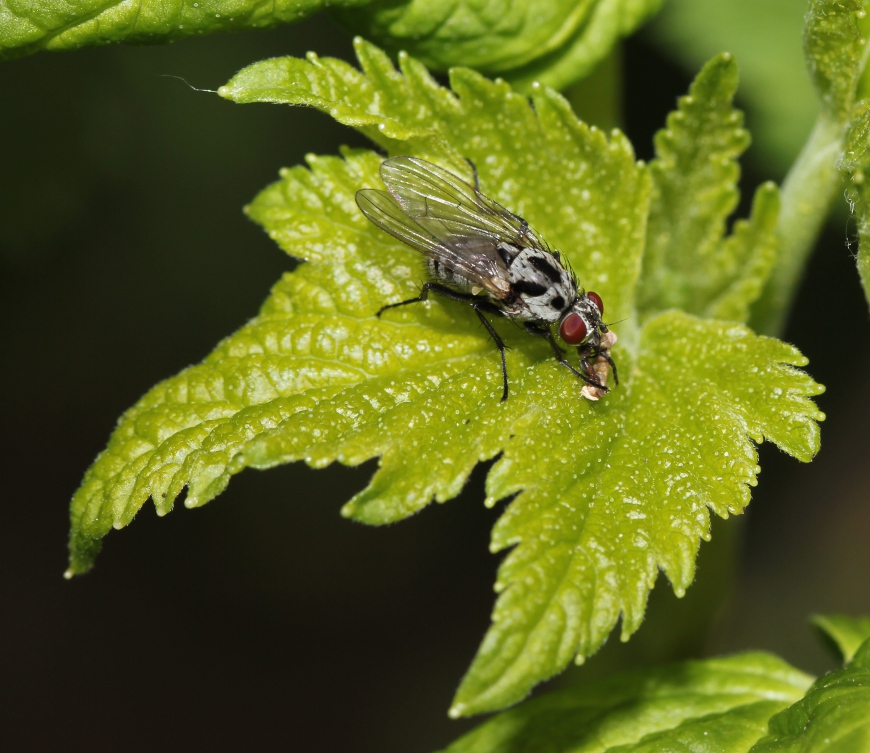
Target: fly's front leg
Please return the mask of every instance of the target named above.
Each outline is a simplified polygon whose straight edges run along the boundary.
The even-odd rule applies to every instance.
[[[475,295],[457,292],[446,286],[433,282],[426,282],[422,287],[420,296],[382,307],[377,313],[378,318],[386,310],[414,303],[426,301],[430,291],[449,299],[467,304],[471,306],[499,349],[503,375],[503,394],[500,402],[506,401],[508,396],[508,379],[506,363],[506,346],[502,338],[484,315],[483,310],[500,313],[498,309],[492,306],[487,301],[478,299]]]
[[[526,322],[524,327],[528,333],[546,339],[552,348],[555,357],[559,363],[568,369],[579,378],[585,382],[606,392],[610,390],[606,386],[601,384],[586,373],[575,368],[569,363],[565,357],[565,353],[556,341],[549,327],[542,327]],[[585,360],[581,358],[581,365],[585,366]]]

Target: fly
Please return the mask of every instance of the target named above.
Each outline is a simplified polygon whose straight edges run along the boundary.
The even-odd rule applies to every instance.
[[[427,300],[430,292],[471,306],[499,349],[503,375],[503,402],[508,398],[508,378],[504,341],[484,314],[498,314],[521,324],[529,334],[546,339],[558,361],[585,383],[580,394],[594,401],[609,391],[606,383],[609,369],[618,385],[616,367],[609,353],[617,337],[602,320],[604,306],[599,294],[581,289],[571,268],[525,221],[479,191],[476,169],[474,187],[443,168],[417,158],[402,155],[382,162],[379,173],[387,191],[363,188],[355,196],[361,212],[379,228],[425,255],[432,280],[425,282],[418,297],[381,307],[376,316],[389,309]],[[552,332],[555,324],[561,341],[576,348],[579,356],[579,369],[570,364]]]

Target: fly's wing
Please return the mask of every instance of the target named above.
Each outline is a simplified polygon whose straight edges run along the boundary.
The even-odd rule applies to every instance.
[[[441,247],[437,239],[409,217],[388,192],[372,189],[362,189],[356,193],[356,203],[364,215],[377,226],[397,239],[418,250],[428,257],[437,259],[441,257]]]
[[[357,192],[356,201],[363,214],[378,227],[399,240],[458,273],[472,283],[486,290],[499,299],[504,298],[510,290],[503,262],[496,253],[496,244],[492,238],[475,235],[452,235],[443,233],[438,237],[429,229],[410,216],[389,192],[371,189],[364,189]]]
[[[533,247],[548,251],[548,247],[523,219],[513,214],[466,182],[443,168],[423,160],[406,156],[400,156],[385,161],[381,166],[380,173],[383,181],[404,212],[437,239],[444,240],[459,236],[489,238],[497,245],[502,241],[521,247]]]

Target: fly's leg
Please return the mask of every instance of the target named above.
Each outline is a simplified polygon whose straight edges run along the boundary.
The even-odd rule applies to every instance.
[[[484,315],[482,311],[488,311],[492,313],[500,313],[498,309],[494,307],[485,300],[481,300],[471,294],[460,293],[438,283],[426,282],[422,287],[420,296],[384,306],[375,315],[379,317],[386,310],[414,303],[426,301],[430,291],[449,299],[470,305],[473,309],[493,340],[499,350],[503,375],[503,394],[500,402],[506,401],[508,396],[508,378],[506,362],[506,352],[507,348],[502,338]]]
[[[608,352],[602,352],[603,357],[606,359],[612,371],[614,379],[614,383],[618,386],[619,383],[617,373],[617,369],[615,363]]]
[[[586,373],[575,368],[566,360],[564,352],[557,343],[552,333],[548,327],[543,327],[527,322],[523,326],[529,334],[546,339],[552,348],[555,357],[559,363],[567,368],[574,374],[585,382],[593,386],[608,392],[609,388],[592,378]],[[581,357],[581,365],[585,366],[585,359]]]
[[[479,181],[479,177],[477,169],[475,163],[469,158],[465,158],[467,162],[471,168],[473,174],[474,182],[474,189],[476,193],[480,193]]]
[[[503,376],[503,394],[500,402],[506,402],[508,395],[508,377],[506,363],[506,347],[501,337],[489,321],[482,313],[480,304],[472,302],[471,304],[480,320],[489,333],[498,348],[500,352]]]

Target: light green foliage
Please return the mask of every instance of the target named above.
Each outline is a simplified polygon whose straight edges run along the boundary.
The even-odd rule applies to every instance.
[[[621,753],[659,753],[663,751],[719,751],[723,753],[746,752],[766,731],[769,717],[800,698],[812,680],[775,657],[764,653],[750,653],[719,659],[682,663],[669,667],[618,676],[592,686],[583,686],[548,694],[492,718],[451,745],[443,753],[598,753],[617,750]]]
[[[406,50],[432,69],[444,70],[457,65],[504,77],[518,90],[527,91],[535,80],[561,90],[586,75],[613,49],[619,39],[628,35],[660,8],[663,0],[528,0],[508,3],[495,3],[484,0],[461,0],[457,2],[433,2],[429,0],[412,0],[406,3],[354,10],[341,14],[348,26],[393,52]]]
[[[73,501],[72,572],[88,569],[100,537],[112,526],[125,526],[150,495],[164,513],[187,484],[187,505],[201,505],[221,492],[234,472],[298,459],[318,468],[335,461],[351,465],[379,456],[379,467],[370,485],[345,506],[345,515],[370,523],[392,522],[457,494],[476,463],[501,453],[487,480],[489,502],[517,494],[493,532],[493,550],[514,546],[500,569],[493,625],[458,694],[452,713],[470,715],[520,700],[534,684],[598,649],[621,615],[623,638],[635,631],[660,568],[680,594],[691,584],[699,541],[709,536],[710,510],[723,517],[743,510],[758,471],[754,446],[765,437],[804,462],[817,451],[819,413],[809,398],[822,389],[797,368],[807,362],[792,346],[755,335],[743,326],[672,311],[637,322],[634,293],[644,246],[650,180],[622,133],[606,135],[579,122],[559,94],[539,86],[529,100],[466,69],[452,71],[452,92],[437,85],[419,63],[402,55],[398,72],[381,51],[358,40],[361,73],[342,61],[316,58],[268,60],[245,69],[219,91],[228,99],[311,105],[362,131],[389,153],[424,156],[468,177],[466,157],[476,162],[483,191],[525,218],[570,260],[582,285],[601,293],[620,338],[612,353],[620,368],[621,385],[595,404],[580,398],[578,380],[555,362],[545,343],[497,320],[509,346],[510,398],[502,404],[498,354],[467,306],[437,300],[373,316],[383,304],[413,296],[423,276],[421,256],[366,222],[353,201],[357,188],[379,186],[379,156],[367,151],[346,152],[343,158],[309,158],[310,170],[292,168],[256,198],[248,210],[284,250],[306,262],[276,285],[258,317],[218,346],[206,361],[157,386],[127,413]],[[728,290],[759,284],[749,266],[738,264]],[[753,232],[739,230],[733,245],[755,244]]]
[[[502,591],[493,614],[494,624],[457,695],[454,711],[468,714],[500,707],[519,699],[536,675],[546,677],[559,671],[577,654],[579,660],[597,650],[621,615],[624,641],[640,626],[648,595],[661,568],[680,596],[691,583],[699,540],[709,536],[709,510],[723,517],[742,512],[758,471],[755,451],[747,437],[767,437],[802,460],[810,460],[818,440],[813,420],[820,415],[805,400],[814,383],[786,364],[801,365],[806,362],[790,345],[754,335],[743,326],[698,319],[673,311],[650,321],[642,330],[628,390],[618,390],[592,415],[564,408],[562,395],[553,393],[535,420],[537,432],[515,437],[488,476],[488,494],[494,500],[523,490],[494,527],[492,548],[499,550],[517,543],[500,568],[496,589]],[[784,417],[789,428],[782,434],[776,427]]]
[[[839,753],[866,753],[870,748],[870,639],[866,639],[843,669],[828,674],[817,680],[802,699],[770,720],[770,734],[753,747],[750,753],[819,753],[824,750]]]
[[[826,615],[813,617],[813,623],[825,633],[830,639],[834,641],[840,650],[846,662],[851,661],[862,643],[870,638],[870,617],[862,618],[852,618],[842,615]]]
[[[269,27],[282,23],[296,22],[327,6],[356,5],[371,2],[371,0],[280,0],[264,3],[247,0],[204,0],[168,3],[157,0],[137,0],[121,3],[104,0],[70,0],[60,3],[55,0],[0,0],[0,59],[15,58],[42,50],[67,50],[116,42],[151,43],[166,42],[190,36],[235,29]]]
[[[774,261],[776,249],[775,229],[779,208],[777,188],[767,183],[757,193],[751,221],[738,223],[733,236],[723,240],[726,221],[738,203],[739,156],[749,144],[749,134],[742,128],[743,116],[732,105],[738,78],[736,64],[731,56],[725,53],[707,63],[692,85],[689,94],[680,99],[678,110],[668,117],[667,127],[655,135],[656,158],[650,165],[653,188],[639,299],[642,316],[650,316],[664,309],[677,308],[703,316],[746,321],[749,303],[756,299]]]

